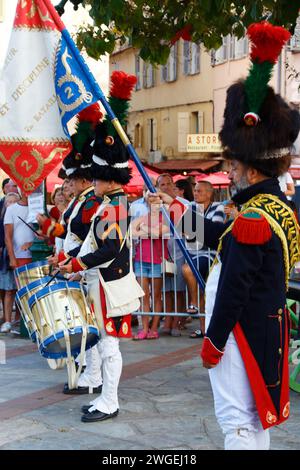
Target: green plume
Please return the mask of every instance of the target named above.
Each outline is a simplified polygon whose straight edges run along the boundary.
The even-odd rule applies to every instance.
[[[81,121],[83,122],[78,122],[76,125],[76,133],[73,138],[74,144],[74,146],[77,152],[81,153],[84,145],[88,138],[93,136],[93,127],[91,122],[87,121]]]
[[[249,112],[253,112],[259,115],[260,108],[266,97],[268,88],[268,84],[271,78],[274,65],[271,62],[265,61],[260,63],[256,62],[253,62],[250,69],[249,74],[245,82],[245,88],[247,99]]]

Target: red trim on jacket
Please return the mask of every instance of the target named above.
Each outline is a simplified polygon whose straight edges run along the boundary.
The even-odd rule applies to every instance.
[[[281,386],[280,409],[280,423],[289,417],[290,406],[289,391],[289,365],[288,361],[289,353],[289,326],[290,322],[288,309],[287,311],[286,307],[284,312],[285,324],[285,338],[284,351],[282,351],[283,355],[282,383]]]
[[[50,209],[49,213],[50,217],[51,217],[57,221],[57,222],[59,221],[61,216],[61,212],[59,210],[56,206],[54,206]]]
[[[103,319],[104,327],[107,334],[114,337],[125,338],[132,338],[131,323],[131,314],[129,314],[122,316],[122,320],[121,325],[118,332],[115,325],[114,318],[107,318],[106,300],[104,290],[100,282],[99,283],[100,295],[101,307]]]
[[[68,259],[69,258],[70,258],[64,251],[60,251],[58,254],[58,261],[59,263],[64,261]]]
[[[260,369],[239,323],[237,323],[233,330],[234,335],[240,351],[245,367],[255,401],[257,409],[263,428],[266,429],[279,424],[287,419],[288,415],[284,418],[282,415],[278,417],[278,415],[266,385]]]
[[[87,266],[82,262],[81,262],[80,258],[72,258],[71,260],[72,268],[72,272],[75,273],[82,271],[87,269]]]
[[[54,222],[51,218],[47,218],[43,224],[42,224],[41,228],[43,235],[50,237],[51,233],[54,228]]]
[[[224,353],[224,352],[216,348],[209,337],[205,337],[202,346],[201,354],[200,354],[203,361],[213,365],[217,365],[220,361]]]

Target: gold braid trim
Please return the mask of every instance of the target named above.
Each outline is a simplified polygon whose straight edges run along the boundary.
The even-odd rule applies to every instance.
[[[285,270],[285,275],[286,289],[288,289],[289,274],[295,263],[300,260],[300,251],[299,247],[300,237],[298,224],[292,209],[277,197],[269,194],[260,194],[255,196],[242,207],[240,214],[245,214],[249,212],[255,212],[265,217],[274,233],[278,236],[281,242],[283,251]],[[223,238],[233,229],[234,221],[224,232],[220,238],[216,256],[210,270],[218,263],[218,256],[222,248]]]
[[[251,207],[243,211],[243,214],[250,212],[255,212],[261,215],[266,218],[271,227],[273,231],[279,238],[282,244],[284,261],[285,269],[285,276],[286,290],[288,290],[288,285],[290,269],[290,262],[289,257],[290,259],[289,249],[286,236],[284,232],[279,223],[275,221],[273,217],[268,214],[267,212],[262,209],[256,208]]]

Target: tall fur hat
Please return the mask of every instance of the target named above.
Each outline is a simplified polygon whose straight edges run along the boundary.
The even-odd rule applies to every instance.
[[[297,137],[300,129],[300,116],[298,112],[290,107],[268,84],[272,74],[273,67],[277,60],[283,46],[290,36],[289,32],[283,28],[275,26],[265,21],[249,26],[247,33],[251,41],[251,58],[252,64],[246,80],[241,80],[229,87],[227,94],[223,126],[220,133],[220,138],[225,150],[225,157],[233,158],[247,164],[252,164],[258,161],[263,165],[264,161],[269,168],[271,162],[288,154],[290,148]]]
[[[98,179],[106,181],[114,181],[122,185],[126,185],[131,180],[131,171],[128,165],[130,154],[108,118],[96,126],[96,135],[93,144],[92,172],[94,179]],[[114,112],[122,125],[125,125],[132,91],[136,82],[136,77],[125,73],[121,71],[114,71],[111,77],[111,84],[109,102]]]
[[[91,171],[93,150],[92,152],[91,144],[95,136],[95,129],[98,123],[103,116],[98,103],[94,103],[80,112],[77,116],[77,121],[75,127],[75,133],[71,136],[72,146],[71,152],[65,157],[59,175],[70,178],[84,178],[89,180],[93,179]]]

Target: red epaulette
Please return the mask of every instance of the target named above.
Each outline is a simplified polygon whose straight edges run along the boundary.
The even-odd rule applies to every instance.
[[[256,212],[252,211],[253,212],[242,213],[237,217],[234,223],[232,230],[232,234],[237,242],[245,244],[258,245],[265,244],[271,239],[272,235],[272,231],[270,226],[266,218],[260,214]]]
[[[111,204],[108,204],[100,215],[100,219],[103,221],[114,223],[118,223],[122,220],[126,220],[128,216],[128,211],[127,207],[123,204],[115,204],[109,203]]]
[[[90,223],[92,217],[95,213],[99,206],[99,203],[94,195],[85,202],[82,213],[82,223],[86,224]]]

